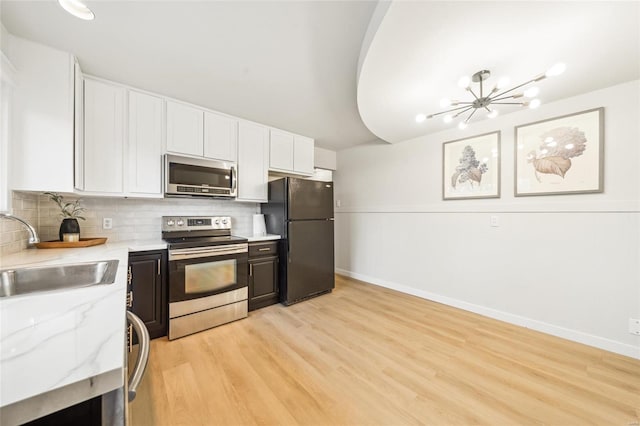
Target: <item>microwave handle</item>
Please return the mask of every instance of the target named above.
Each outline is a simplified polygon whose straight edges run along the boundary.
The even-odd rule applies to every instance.
[[[237,186],[237,176],[236,167],[234,166],[231,167],[231,171],[232,177],[231,175],[232,183],[232,194],[236,194]]]

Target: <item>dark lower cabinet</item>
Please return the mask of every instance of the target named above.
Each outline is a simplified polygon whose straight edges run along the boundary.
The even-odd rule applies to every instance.
[[[144,321],[152,339],[167,335],[168,315],[167,261],[167,255],[165,250],[155,251],[133,252],[129,254],[129,271],[131,279],[130,291],[133,297],[131,311]]]
[[[278,258],[277,241],[270,241],[268,242],[257,242],[249,243],[249,257],[248,261],[249,269],[249,311],[253,310],[277,303],[279,295],[278,276]]]
[[[102,397],[99,396],[77,404],[24,424],[24,426],[102,426]]]

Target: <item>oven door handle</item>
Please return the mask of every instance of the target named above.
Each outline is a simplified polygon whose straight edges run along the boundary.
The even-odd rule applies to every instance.
[[[139,352],[133,372],[128,382],[128,401],[130,402],[135,399],[138,387],[141,381],[147,367],[150,349],[150,337],[147,329],[142,320],[130,311],[126,312],[127,321],[130,323],[138,337],[139,345]],[[134,339],[131,335],[129,339]]]
[[[248,252],[248,244],[245,243],[241,244],[236,244],[220,246],[215,248],[210,247],[202,248],[192,248],[169,250],[169,261],[190,259],[195,258],[210,257],[223,256],[233,254],[239,254]]]

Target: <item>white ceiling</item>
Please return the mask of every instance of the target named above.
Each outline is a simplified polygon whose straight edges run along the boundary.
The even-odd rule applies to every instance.
[[[454,126],[436,117],[418,124],[414,119],[418,113],[434,113],[442,110],[439,104],[442,97],[468,101],[471,96],[456,85],[460,77],[484,69],[492,71],[491,85],[502,75],[509,76],[514,86],[544,72],[556,62],[565,62],[568,68],[563,75],[544,80],[536,84],[541,90],[542,110],[544,103],[640,78],[640,2],[573,2],[523,2],[447,1],[399,2],[392,3],[377,29],[362,63],[358,83],[357,102],[362,120],[375,135],[391,143],[399,142]],[[520,106],[501,109],[501,114],[516,111]],[[471,120],[486,119],[484,115]]]
[[[71,17],[53,1],[0,0],[0,19],[11,33],[76,54],[84,72],[315,138],[317,146],[337,150],[377,139],[398,142],[451,127],[438,118],[416,123],[415,114],[438,112],[440,98],[465,99],[466,92],[456,86],[460,76],[484,69],[492,70],[491,83],[506,74],[514,84],[532,78],[560,60],[568,65],[564,75],[540,82],[542,104],[640,77],[640,2],[574,2],[400,1],[383,8],[379,25],[376,19],[363,56],[358,57],[368,23],[377,4],[373,1],[131,1],[84,1],[96,13],[96,21],[88,22]],[[360,75],[356,76],[358,58],[361,64]]]
[[[371,1],[228,2],[214,1],[84,1],[96,14],[96,21],[83,21],[69,15],[54,1],[19,1],[1,0],[0,18],[10,33],[76,54],[83,72],[180,99],[213,109],[315,138],[317,146],[338,149],[377,139],[362,123],[356,106],[356,68],[362,40],[376,3]]]

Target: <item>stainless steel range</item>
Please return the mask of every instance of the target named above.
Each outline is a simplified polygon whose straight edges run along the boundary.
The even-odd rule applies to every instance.
[[[169,341],[239,319],[247,317],[248,307],[248,281],[247,272],[248,244],[247,239],[231,236],[231,217],[167,216],[162,218],[162,237],[168,243],[169,267]]]

